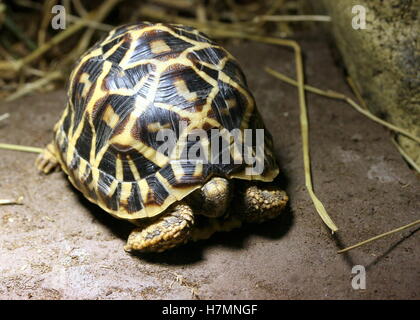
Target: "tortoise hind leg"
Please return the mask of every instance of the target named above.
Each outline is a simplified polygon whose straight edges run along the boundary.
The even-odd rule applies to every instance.
[[[35,164],[38,170],[46,174],[50,173],[51,171],[58,170],[59,168],[59,164],[57,160],[56,154],[56,150],[55,146],[53,142],[52,142],[47,145],[47,147],[40,153],[35,162]]]
[[[191,207],[186,204],[182,203],[173,206],[165,212],[161,217],[144,228],[135,228],[131,233],[124,248],[128,252],[134,251],[141,252],[161,252],[187,242],[191,236],[191,232],[194,222],[194,215]]]

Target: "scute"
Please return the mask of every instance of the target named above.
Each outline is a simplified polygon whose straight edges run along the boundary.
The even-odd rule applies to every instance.
[[[184,144],[180,138],[187,138],[196,129],[204,129],[209,136],[212,129],[265,129],[256,107],[254,99],[247,87],[245,77],[236,60],[224,49],[193,28],[177,25],[142,23],[123,26],[112,30],[104,40],[96,44],[79,59],[70,77],[68,96],[69,102],[55,129],[55,142],[60,152],[60,163],[73,185],[89,199],[114,216],[134,221],[161,213],[173,203],[182,199],[201,186],[212,176],[270,181],[277,175],[278,169],[272,150],[272,139],[269,133],[265,130],[264,173],[252,176],[245,174],[246,164],[234,164],[232,156],[230,164],[207,164],[192,160],[186,160],[178,156],[194,147],[191,143]],[[180,153],[170,150],[160,151],[163,141],[157,141],[159,129],[169,129],[175,132]]]

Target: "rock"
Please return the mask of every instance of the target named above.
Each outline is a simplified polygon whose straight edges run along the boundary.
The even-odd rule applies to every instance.
[[[371,112],[388,121],[407,130],[420,137],[420,79],[419,75],[420,65],[418,37],[419,23],[418,16],[419,0],[390,0],[384,1],[354,0],[339,1],[333,0],[322,0],[325,8],[332,19],[331,26],[336,44],[341,54],[349,74],[359,89]],[[400,135],[398,141],[404,151],[420,166],[420,145],[408,138]],[[362,5],[366,10],[366,29],[353,29],[352,24],[357,14],[352,12],[352,8],[357,5]]]

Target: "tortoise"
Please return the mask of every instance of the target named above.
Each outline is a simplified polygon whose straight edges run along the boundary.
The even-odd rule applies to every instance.
[[[37,158],[36,165],[41,172],[48,173],[61,167],[74,187],[88,199],[116,218],[127,220],[135,225],[124,248],[128,252],[160,252],[192,240],[207,238],[216,231],[229,230],[246,222],[261,222],[278,216],[288,201],[287,194],[271,181],[280,173],[273,151],[273,138],[265,128],[243,73],[236,59],[227,51],[196,29],[182,25],[144,22],[114,28],[106,37],[91,48],[76,62],[68,83],[66,108],[54,128],[54,139]],[[219,143],[212,161],[187,156],[198,142],[191,137],[196,130],[208,134],[206,142],[214,131],[244,133],[240,140],[244,143],[245,131],[262,132],[264,138],[257,144],[256,134],[251,145],[255,157],[253,163],[245,162],[241,152],[225,151],[235,145],[231,138],[219,135]],[[164,131],[172,132],[175,139],[172,148],[161,149],[168,140],[161,139]],[[263,169],[256,173],[251,170],[257,160],[261,161]],[[219,161],[223,154],[228,156],[223,161]]]

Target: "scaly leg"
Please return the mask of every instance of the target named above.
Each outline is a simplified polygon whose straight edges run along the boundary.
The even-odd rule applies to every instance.
[[[263,185],[254,184],[256,185],[251,185],[245,188],[240,206],[240,210],[237,213],[241,220],[248,222],[261,222],[278,216],[287,204],[288,198],[285,192],[278,187],[273,185]]]
[[[52,142],[47,145],[47,147],[40,153],[35,162],[37,169],[45,174],[47,174],[54,170],[58,170],[59,168],[59,164],[57,160],[55,144]]]
[[[194,215],[191,207],[186,204],[182,203],[170,207],[160,218],[143,228],[135,228],[131,233],[124,248],[128,252],[134,251],[143,252],[161,252],[187,242],[190,238],[192,229],[194,222]]]
[[[194,227],[191,238],[195,241],[208,238],[217,232],[224,231],[230,231],[241,226],[243,222],[253,223],[257,223],[277,217],[287,205],[288,198],[285,192],[276,186],[268,184],[248,183],[246,187],[242,187],[242,191],[238,191],[238,195],[231,204],[228,215],[220,218],[210,218],[199,226]]]

